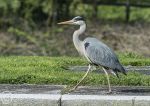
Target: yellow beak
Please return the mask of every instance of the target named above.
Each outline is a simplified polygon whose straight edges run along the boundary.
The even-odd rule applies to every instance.
[[[66,21],[58,23],[56,24],[73,24],[73,21],[71,20],[67,21]]]

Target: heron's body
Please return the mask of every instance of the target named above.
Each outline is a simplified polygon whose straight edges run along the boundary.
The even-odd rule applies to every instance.
[[[118,76],[117,72],[121,72],[125,74],[127,73],[120,63],[117,57],[111,48],[110,48],[105,44],[98,40],[98,39],[90,37],[87,38],[82,41],[78,37],[84,33],[86,29],[86,25],[82,17],[78,16],[69,21],[60,23],[58,24],[71,24],[80,25],[80,28],[74,32],[73,37],[73,42],[77,50],[81,55],[85,56],[89,63],[94,65],[101,66],[103,67],[104,71],[107,76],[108,81],[109,85],[109,89],[110,93],[111,91],[107,70],[111,70],[111,72],[117,76],[118,78]],[[76,88],[80,83],[87,75],[90,70],[90,66],[89,64],[89,68],[87,72],[83,78],[81,80],[75,87]]]
[[[116,74],[119,70],[119,72],[123,72],[125,75],[125,71],[124,69],[120,63],[117,57],[113,51],[112,49],[111,49],[106,45],[95,38],[87,38],[84,40],[85,52],[86,56],[90,61],[92,63],[95,65],[99,65],[103,67],[108,69],[108,68],[113,70]],[[88,44],[88,46],[85,45]]]
[[[117,72],[123,72],[125,75],[125,71],[124,69],[118,60],[117,56],[115,54],[112,49],[108,47],[108,46],[97,39],[92,37],[88,37],[82,41],[79,39],[79,35],[83,34],[84,33],[86,28],[86,24],[82,24],[84,25],[81,25],[79,29],[74,32],[73,37],[73,41],[75,46],[77,50],[81,55],[85,56],[89,63],[99,66],[101,66],[108,69],[112,69],[116,75],[118,75]]]

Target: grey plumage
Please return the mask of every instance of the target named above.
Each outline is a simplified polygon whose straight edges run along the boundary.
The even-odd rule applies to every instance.
[[[106,45],[95,38],[87,37],[89,38],[86,38],[83,42],[85,45],[88,41],[89,46],[87,48],[86,46],[85,53],[86,54],[88,59],[89,59],[91,63],[96,65],[101,66],[107,69],[112,69],[116,74],[117,76],[117,72],[121,72],[125,74],[126,76],[126,72],[125,70],[120,63],[117,57],[113,51],[112,49],[111,49]]]

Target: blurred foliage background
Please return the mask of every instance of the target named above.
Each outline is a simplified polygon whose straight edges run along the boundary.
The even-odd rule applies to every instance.
[[[87,36],[93,34],[94,37],[96,37],[104,42],[117,51],[122,52],[126,51],[131,52],[135,52],[146,56],[150,56],[150,43],[149,45],[150,39],[150,8],[130,7],[130,18],[128,22],[125,21],[126,16],[126,7],[124,6],[100,5],[96,4],[99,2],[104,3],[125,3],[145,5],[150,4],[150,0],[92,0],[32,0],[0,0],[0,55],[43,55],[48,56],[71,55],[75,56],[78,55],[73,45],[72,40],[72,34],[76,27],[70,26],[61,26],[57,25],[57,22],[73,18],[75,16],[80,15],[86,18],[86,23],[87,21],[88,28],[82,39]]]

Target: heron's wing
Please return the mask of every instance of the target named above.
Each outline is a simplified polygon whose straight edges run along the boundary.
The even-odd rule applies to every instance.
[[[91,61],[91,63],[98,65],[100,65],[104,67],[113,69],[114,70],[119,71],[124,73],[125,71],[124,69],[118,60],[118,59],[114,52],[106,45],[98,40],[94,38],[88,38],[84,40],[85,54],[87,58]]]

